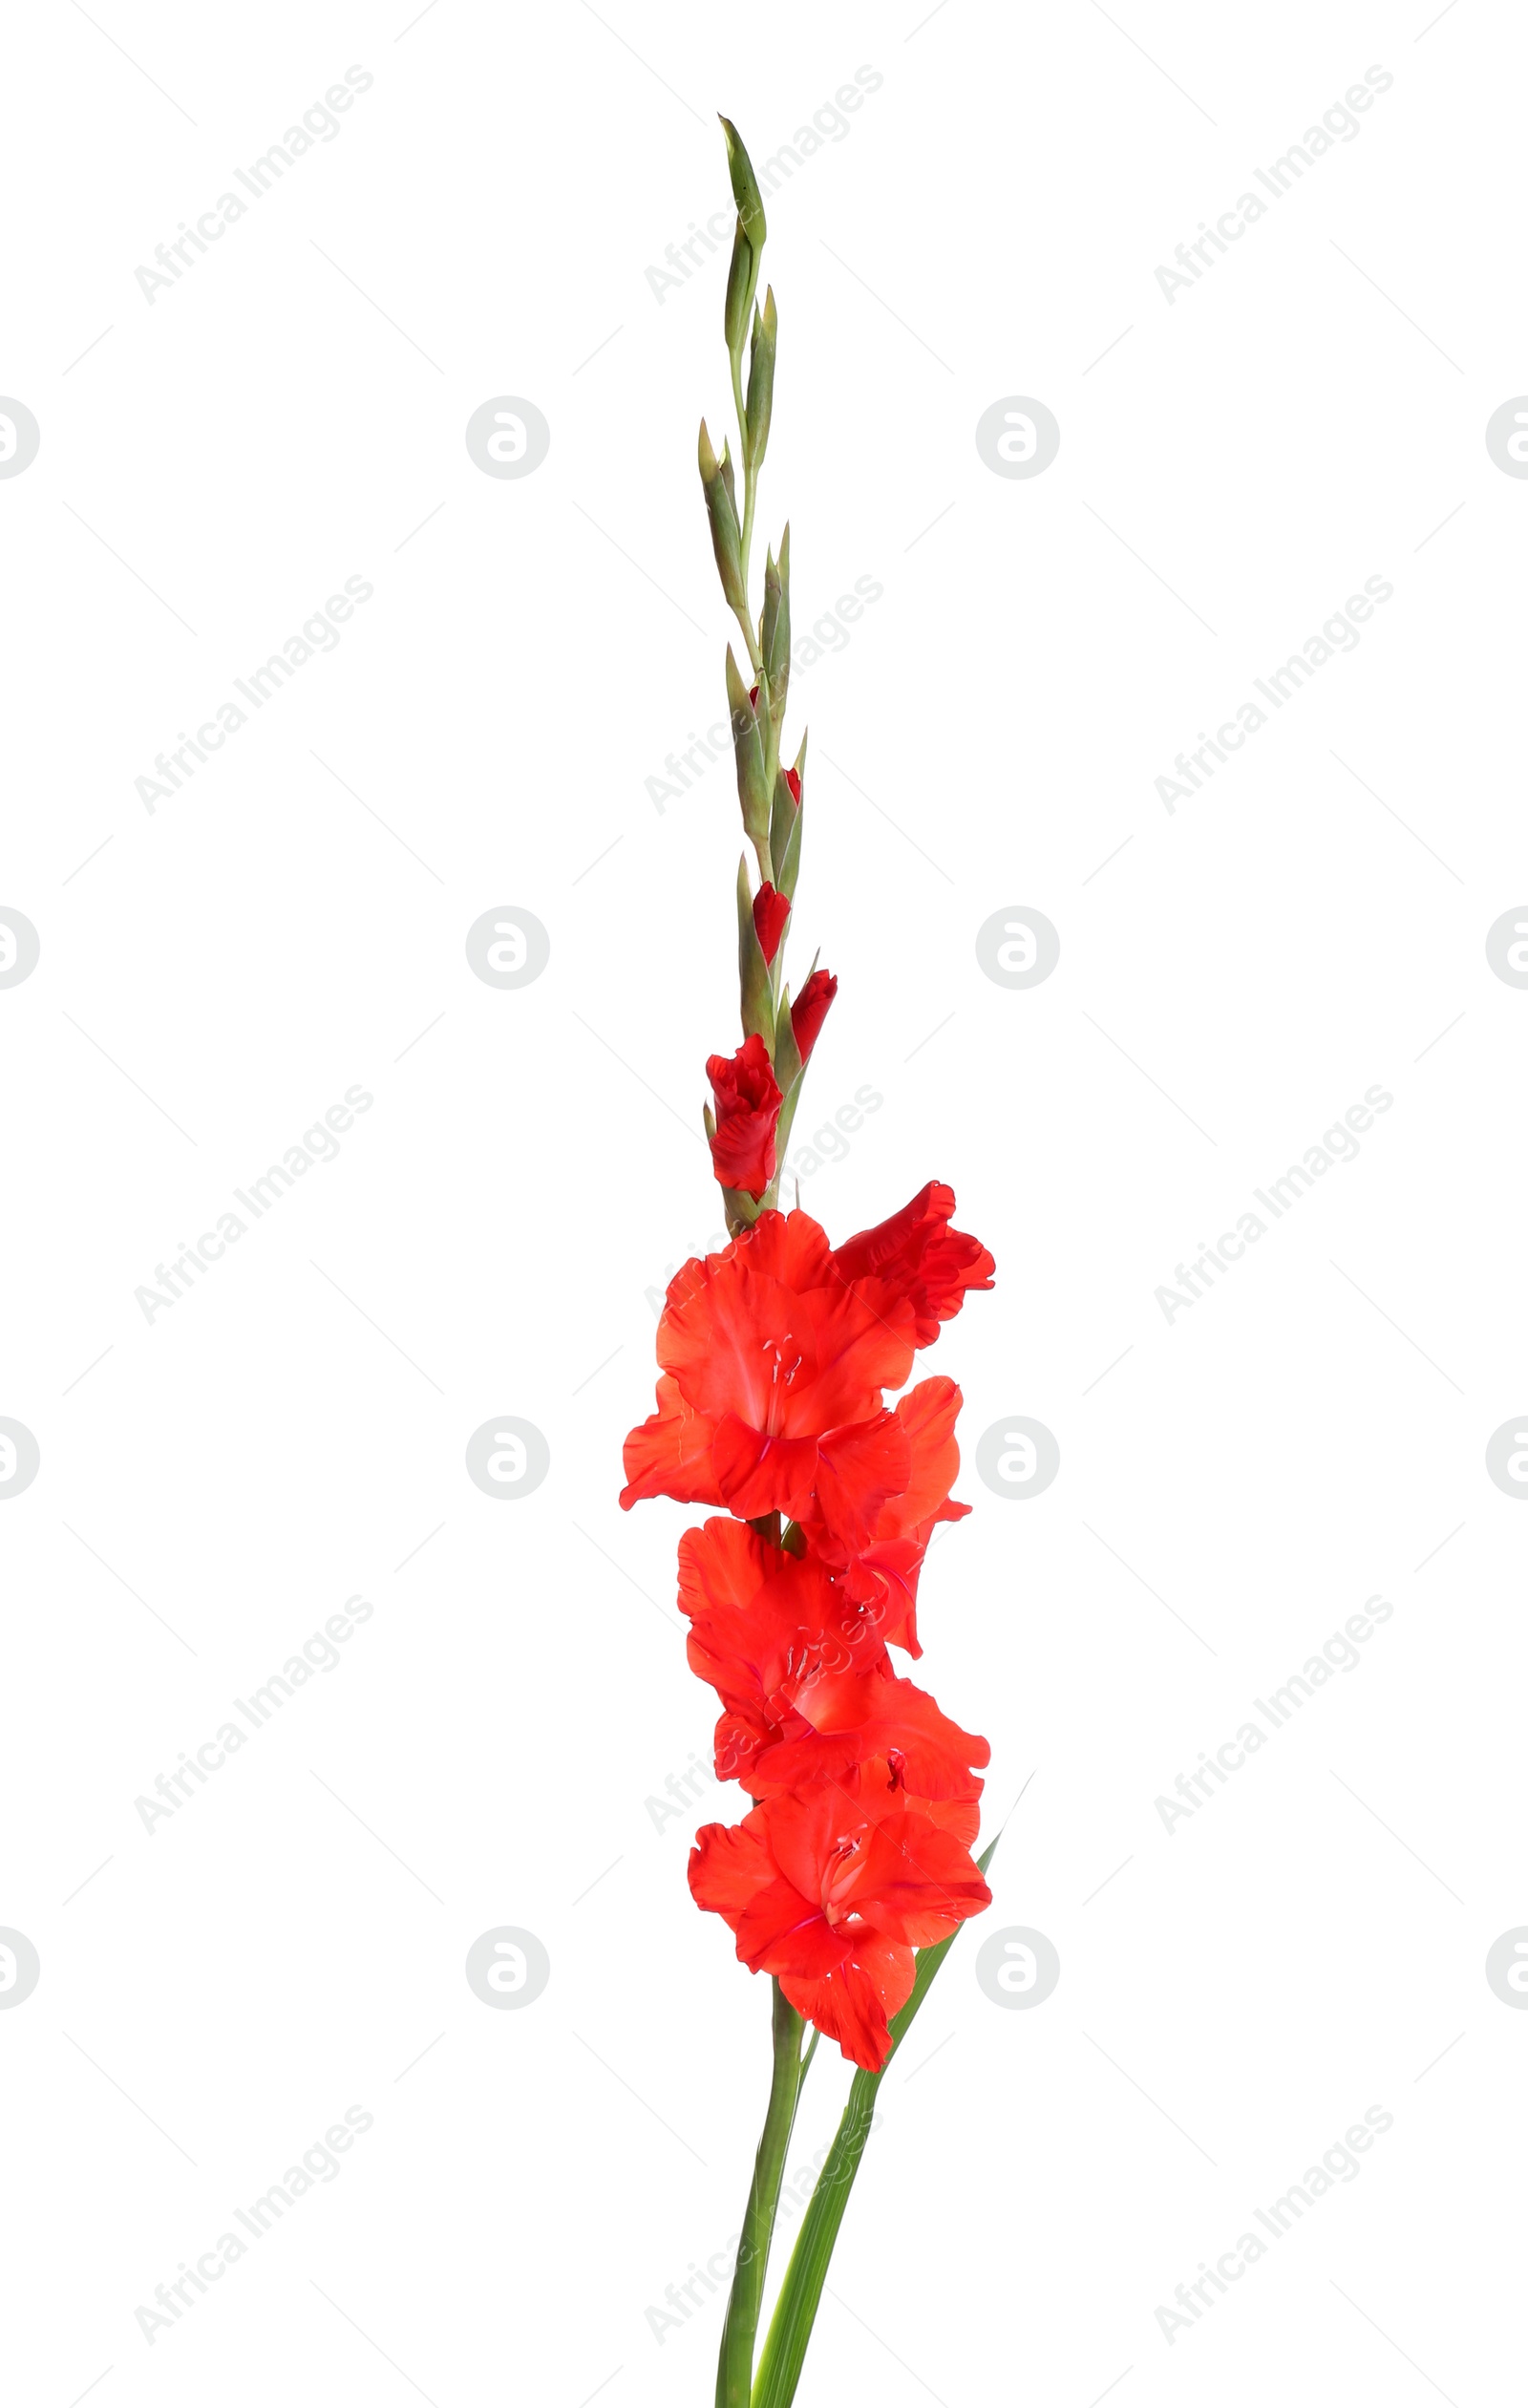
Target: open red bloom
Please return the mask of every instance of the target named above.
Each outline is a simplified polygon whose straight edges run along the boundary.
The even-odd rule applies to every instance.
[[[748,1193],[756,1200],[762,1196],[775,1173],[775,1133],[782,1099],[763,1038],[752,1033],[732,1057],[711,1055],[706,1067],[715,1101],[715,1132],[710,1142],[715,1175],[724,1186]]]
[[[913,1310],[875,1277],[850,1285],[838,1275],[820,1225],[798,1210],[765,1213],[721,1253],[688,1263],[670,1284],[658,1333],[658,1412],[626,1438],[625,1506],[657,1494],[726,1507],[744,1520],[784,1510],[797,1520],[817,1502],[817,1517],[850,1547],[868,1543],[882,1503],[904,1489],[910,1467],[909,1441],[898,1418],[881,1405],[881,1390],[901,1387],[913,1362]]]
[[[803,1066],[809,1060],[828,1011],[838,991],[838,978],[819,969],[812,971],[791,1009],[792,1028]]]
[[[783,1551],[739,1523],[712,1518],[681,1541],[679,1602],[691,1623],[688,1652],[691,1669],[715,1688],[725,1710],[716,1726],[716,1776],[743,1780],[755,1800],[847,1774],[873,1759],[884,1761],[887,1784],[921,1800],[975,1801],[983,1786],[970,1768],[987,1762],[987,1745],[944,1717],[931,1697],[893,1673],[874,1619],[844,1600],[815,1557]]]
[[[889,2020],[906,2001],[913,1984],[915,1949],[936,1944],[990,1903],[990,1894],[965,1844],[901,1791],[856,1795],[827,1783],[798,1796],[776,1797],[754,1808],[738,1826],[706,1825],[689,1862],[690,1887],[698,1905],[722,1915],[736,1935],[738,1956],[746,1965],[777,1976],[788,2001],[838,2042],[845,2057],[872,2072],[882,2066],[891,2046]]]
[[[835,1251],[836,1267],[846,1280],[881,1277],[916,1307],[918,1345],[930,1345],[937,1336],[939,1324],[955,1316],[967,1290],[991,1289],[994,1259],[979,1241],[947,1225],[956,1204],[952,1188],[931,1181],[904,1208],[882,1223],[850,1239]]]
[[[753,1793],[753,1764],[761,1750],[807,1726],[790,1702],[795,1690],[817,1674],[845,1673],[864,1664],[888,1665],[883,1643],[868,1618],[843,1607],[825,1569],[812,1558],[780,1549],[740,1522],[712,1518],[680,1541],[678,1604],[691,1624],[687,1652],[691,1671],[714,1687],[725,1708],[714,1732],[717,1779],[745,1780]],[[833,1628],[840,1616],[850,1626],[847,1639]]]
[[[767,965],[773,964],[792,907],[790,901],[769,882],[761,884],[753,898],[753,925]]]

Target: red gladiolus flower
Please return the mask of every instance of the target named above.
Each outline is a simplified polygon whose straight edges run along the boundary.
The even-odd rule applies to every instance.
[[[845,2057],[870,2071],[880,2070],[890,2050],[889,2019],[905,2004],[914,1981],[914,1950],[936,1944],[990,1903],[990,1894],[964,1843],[898,1788],[876,1796],[861,1780],[860,1796],[830,1783],[757,1805],[738,1826],[707,1825],[689,1861],[691,1891],[701,1907],[721,1914],[734,1932],[741,1962],[777,1977],[789,2002],[838,2043]]]
[[[792,907],[790,900],[766,882],[761,884],[753,898],[753,925],[767,965],[773,964]]]
[[[946,1719],[931,1697],[893,1673],[874,1618],[846,1604],[816,1558],[784,1552],[740,1524],[714,1518],[681,1540],[679,1604],[691,1622],[688,1652],[691,1670],[716,1689],[725,1710],[716,1727],[716,1776],[743,1780],[754,1800],[846,1774],[875,1758],[886,1764],[887,1782],[921,1800],[976,1801],[982,1787],[970,1768],[987,1762],[987,1743]]]
[[[715,1133],[710,1141],[715,1176],[724,1186],[748,1193],[756,1200],[762,1196],[775,1173],[775,1132],[782,1099],[762,1037],[755,1033],[749,1035],[734,1056],[711,1055],[706,1067],[715,1100]]]
[[[849,1285],[838,1274],[821,1228],[808,1214],[768,1212],[719,1254],[687,1264],[671,1284],[658,1333],[658,1412],[626,1438],[625,1505],[658,1493],[727,1508],[746,1521],[782,1510],[799,1522],[810,1513],[848,1553],[870,1544],[883,1503],[905,1490],[911,1470],[911,1444],[904,1423],[881,1405],[881,1389],[902,1387],[913,1363],[913,1310],[876,1277]]]
[[[938,1325],[957,1314],[967,1290],[992,1288],[993,1256],[975,1239],[947,1225],[956,1202],[951,1187],[932,1181],[900,1212],[836,1249],[835,1262],[840,1274],[851,1281],[872,1276],[881,1278],[915,1305],[919,1346],[930,1345],[938,1335]]]
[[[626,1439],[625,1506],[654,1494],[728,1508],[744,1520],[781,1510],[802,1524],[830,1568],[847,1575],[858,1601],[878,1595],[878,1580],[902,1590],[902,1609],[889,1616],[888,1630],[916,1650],[909,1613],[917,1568],[935,1521],[959,1517],[946,1493],[960,1460],[951,1436],[960,1395],[950,1382],[924,1382],[889,1414],[880,1393],[904,1382],[917,1342],[939,1332],[926,1279],[906,1282],[904,1265],[887,1262],[896,1279],[869,1276],[846,1280],[817,1222],[800,1210],[767,1213],[722,1252],[686,1265],[670,1285],[658,1336],[658,1411]],[[951,1232],[956,1247],[974,1250],[977,1269],[991,1260],[974,1241]],[[962,1288],[938,1289],[945,1314],[958,1308]]]
[[[838,978],[820,968],[812,972],[792,1006],[791,1014],[793,1033],[803,1066],[809,1060],[827,1012],[838,991]]]

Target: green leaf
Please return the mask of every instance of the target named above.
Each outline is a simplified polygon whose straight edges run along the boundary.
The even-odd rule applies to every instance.
[[[792,2408],[831,2256],[869,2133],[880,2084],[959,1931],[944,1941],[917,1952],[915,1979],[910,1997],[890,2025],[894,2045],[880,2073],[856,2072],[842,2119],[805,2214],[775,2307],[753,2386],[751,2408]],[[995,1838],[977,1863],[984,1875],[998,1843]]]

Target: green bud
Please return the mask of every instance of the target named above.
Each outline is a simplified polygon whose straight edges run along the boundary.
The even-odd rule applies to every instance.
[[[715,457],[703,417],[699,430],[698,463],[710,522],[713,551],[724,594],[731,608],[747,612],[747,597],[741,569],[741,538],[726,446],[720,462]]]
[[[746,858],[740,856],[736,892],[737,903],[741,1023],[744,1036],[759,1034],[773,1061],[775,1046],[775,1018],[769,972],[753,922],[752,891]]]
[[[739,360],[754,300],[758,269],[758,255],[747,239],[739,219],[734,237],[734,245],[730,266],[724,314],[724,327],[728,352],[734,361]]]
[[[767,289],[762,315],[754,309],[746,406],[747,459],[755,471],[764,459],[770,431],[776,350],[777,320],[772,288]]]
[[[725,328],[728,350],[734,362],[739,360],[753,309],[760,256],[767,234],[762,198],[745,147],[732,123],[722,117],[732,184],[738,214],[725,304]]]
[[[727,149],[730,176],[741,228],[756,252],[761,251],[766,239],[766,224],[762,197],[745,146],[732,122],[721,117]]]
[[[770,699],[772,723],[777,728],[783,726],[789,680],[791,635],[789,583],[789,523],[783,532],[778,562],[767,555],[761,635],[761,648]]]
[[[770,799],[766,786],[763,741],[753,707],[729,645],[726,661],[726,681],[734,749],[738,793],[745,832],[758,858],[761,876],[770,878]]]

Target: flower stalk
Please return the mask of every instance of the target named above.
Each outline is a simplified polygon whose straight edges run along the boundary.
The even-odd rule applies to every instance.
[[[756,2333],[775,2221],[803,2071],[802,2048],[803,2019],[790,2005],[776,1980],[773,1985],[773,2076],[769,2103],[758,2147],[725,2319],[717,2375],[715,2408],[751,2408]]]
[[[918,1579],[934,1527],[969,1510],[952,1498],[960,1389],[944,1375],[906,1386],[915,1359],[975,1289],[991,1287],[992,1255],[952,1223],[954,1191],[932,1180],[899,1212],[835,1248],[807,1213],[778,1208],[782,1170],[804,1079],[838,984],[816,960],[794,991],[786,972],[805,830],[806,735],[788,769],[782,743],[791,671],[790,528],[765,552],[762,603],[755,617],[749,580],[760,476],[773,420],[779,322],[772,288],[757,300],[765,211],[745,145],[723,118],[737,221],[724,311],[742,501],[730,436],[718,454],[702,420],[697,463],[722,595],[742,634],[744,667],[729,644],[724,665],[743,838],[734,894],[742,1043],[708,1058],[704,1125],[731,1236],[724,1252],[686,1264],[670,1285],[659,1329],[657,1410],[626,1438],[624,1506],[660,1494],[719,1510],[680,1541],[679,1590],[691,1669],[717,1691],[716,1778],[741,1783],[750,1808],[739,1824],[700,1830],[688,1869],[694,1901],[729,1924],[742,1964],[772,1978],[773,2077],[721,2336],[715,2408],[791,2408],[835,2241],[866,2142],[880,2080],[962,1923],[991,1903],[974,1846],[988,1747],[894,1668],[890,1647],[918,1657]],[[758,2335],[777,2206],[801,2083],[824,2032],[857,2069],[840,2127],[808,2207],[759,2357]]]
[[[879,2086],[954,1940],[953,1932],[947,1940],[920,1951],[913,1989],[907,2002],[891,2022],[892,2047],[880,2071],[857,2070],[838,2128],[809,2202],[770,2325],[752,2398],[752,2408],[791,2408],[837,2237],[872,2125]],[[984,1876],[998,1843],[995,1838],[978,1861]]]

